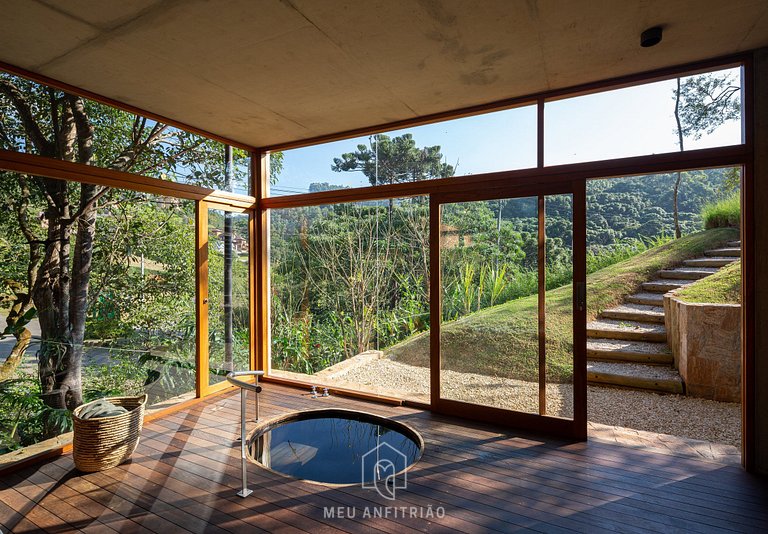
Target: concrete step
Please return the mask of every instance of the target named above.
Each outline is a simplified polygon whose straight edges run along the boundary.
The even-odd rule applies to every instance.
[[[587,356],[588,360],[654,364],[673,365],[673,356],[669,347],[666,343],[605,339],[589,339],[587,343]]]
[[[603,318],[621,320],[648,322],[657,323],[664,323],[664,312],[663,307],[657,306],[647,305],[632,303],[626,303],[610,309],[604,310],[601,315]]]
[[[665,293],[683,286],[691,284],[694,280],[676,279],[659,279],[648,282],[642,283],[641,286],[644,291],[658,293]]]
[[[741,241],[739,240],[735,240],[737,241],[731,241],[726,244],[728,247],[739,248],[741,247]]]
[[[594,338],[658,342],[666,342],[666,331],[664,326],[660,324],[635,321],[621,321],[609,319],[598,319],[587,324],[587,338]]]
[[[649,292],[640,292],[627,297],[626,302],[630,303],[654,306],[663,306],[663,294],[656,292],[653,293]]]
[[[684,265],[697,268],[704,267],[714,267],[718,268],[726,266],[738,260],[737,258],[731,257],[704,257],[684,261]]]
[[[697,268],[685,267],[670,269],[666,269],[659,271],[659,277],[666,279],[674,279],[697,280],[711,275],[717,272],[719,269],[712,267],[699,267]]]
[[[601,385],[654,391],[662,393],[684,394],[683,382],[677,371],[669,367],[663,366],[608,362],[587,362],[587,373],[588,383],[592,385]]]
[[[729,247],[727,248],[713,249],[705,251],[705,256],[716,257],[741,257],[741,247]]]

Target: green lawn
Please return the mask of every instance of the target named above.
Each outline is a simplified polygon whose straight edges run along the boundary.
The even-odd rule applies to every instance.
[[[741,300],[741,261],[739,260],[723,268],[713,275],[700,280],[676,292],[677,298],[689,303],[740,304]]]
[[[533,295],[479,311],[455,321],[443,324],[441,330],[441,355],[443,369],[536,381],[538,375],[537,296]],[[627,295],[637,291],[641,283],[650,279],[658,270],[679,265],[683,260],[700,255],[707,249],[714,248],[737,238],[738,230],[729,228],[717,228],[683,237],[591,274],[587,279],[588,320],[594,319],[602,310],[621,303]],[[547,375],[549,382],[569,382],[572,375],[572,288],[568,285],[547,292],[546,306],[547,320]],[[390,358],[408,364],[422,366],[429,366],[429,333],[425,331],[385,350]]]

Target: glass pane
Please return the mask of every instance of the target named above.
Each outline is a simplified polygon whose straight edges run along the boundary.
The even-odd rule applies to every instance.
[[[248,215],[218,210],[209,210],[208,252],[209,332],[209,385],[225,380],[226,374],[232,370],[249,370],[249,294],[248,276],[249,268],[249,236]]]
[[[373,135],[281,152],[281,169],[272,165],[272,183],[269,196],[276,196],[405,182],[536,167],[536,106],[526,106],[497,112]]]
[[[680,105],[676,106],[677,99],[677,79],[668,80],[548,102],[545,106],[545,165],[552,165],[673,152],[738,144],[742,143],[740,67],[680,78]],[[681,123],[678,129],[675,108]]]
[[[297,377],[315,383],[422,401],[429,401],[429,209],[426,197],[382,201],[272,210],[270,216],[271,375]]]
[[[445,204],[441,210],[440,246],[442,283],[441,364],[441,398],[537,414],[539,413],[538,256],[537,197]]]
[[[573,199],[571,194],[545,196],[545,228],[546,274],[545,318],[546,356],[546,406],[543,412],[547,415],[568,418],[573,418],[573,374],[574,370],[573,349]]]
[[[195,202],[113,188],[100,190],[90,185],[53,180],[37,180],[25,175],[0,171],[0,187],[4,199],[14,208],[3,210],[0,219],[0,349],[4,363],[0,402],[0,454],[32,445],[53,435],[71,431],[71,412],[78,404],[106,397],[148,394],[147,407],[165,407],[195,396]],[[42,263],[45,239],[61,243],[62,230],[69,236],[67,252]],[[71,218],[85,195],[98,195],[86,216]],[[57,287],[88,298],[59,299],[51,298]],[[63,330],[55,318],[67,313],[84,319],[69,323]],[[28,284],[33,280],[49,279],[50,285],[32,291]],[[74,276],[86,264],[89,277]]]
[[[16,102],[0,94],[0,148],[17,152],[23,152],[76,161],[103,168],[107,168],[180,183],[245,194],[250,192],[249,154],[244,150],[233,149],[230,165],[226,147],[223,143],[139,116],[125,111],[83,98],[68,98],[64,92],[24,78],[0,71],[0,83],[18,95]],[[70,135],[69,129],[57,126],[62,118],[72,113],[73,108],[91,129],[89,134]],[[31,137],[26,135],[24,120],[34,125],[41,135]],[[80,144],[91,147],[87,152],[79,149]],[[19,111],[27,108],[32,112],[28,115]],[[53,98],[56,106],[49,105]]]

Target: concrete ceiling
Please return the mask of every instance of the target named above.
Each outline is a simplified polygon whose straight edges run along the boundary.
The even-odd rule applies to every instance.
[[[0,60],[252,146],[267,146],[370,126],[768,46],[768,3],[764,0],[475,0],[66,0],[0,0]],[[661,45],[645,49],[639,46],[639,33],[654,24],[666,27]]]

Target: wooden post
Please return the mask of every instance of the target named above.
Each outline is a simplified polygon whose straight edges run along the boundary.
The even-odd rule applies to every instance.
[[[252,185],[257,201],[257,206],[253,216],[251,243],[251,251],[252,275],[256,283],[251,284],[251,309],[256,311],[255,318],[256,323],[251,332],[251,347],[254,370],[263,370],[267,375],[269,370],[270,338],[269,327],[270,309],[269,288],[269,213],[263,206],[263,200],[267,197],[269,178],[269,154],[265,152],[251,154],[251,163]]]
[[[573,437],[582,440],[587,440],[587,383],[586,328],[587,306],[586,281],[586,180],[578,180],[573,182],[573,212],[573,238],[572,242],[573,256],[573,374],[574,403],[573,424],[574,433]]]
[[[203,397],[208,393],[209,379],[208,312],[208,206],[205,201],[197,201],[196,206],[196,222],[195,226],[196,234],[196,286],[197,290],[195,302],[196,307],[196,397]]]
[[[440,343],[441,303],[442,290],[441,285],[440,242],[440,230],[441,208],[435,195],[429,195],[429,241],[430,245],[429,276],[429,284],[430,292],[429,296],[430,312],[430,404],[434,408],[440,400],[440,376],[441,372]]]
[[[546,242],[545,215],[545,199],[544,195],[538,195],[538,207],[537,211],[538,215],[538,393],[539,415],[547,415],[546,398],[546,252],[545,248]]]
[[[545,100],[542,96],[537,99],[537,168],[544,168],[544,142]]]

